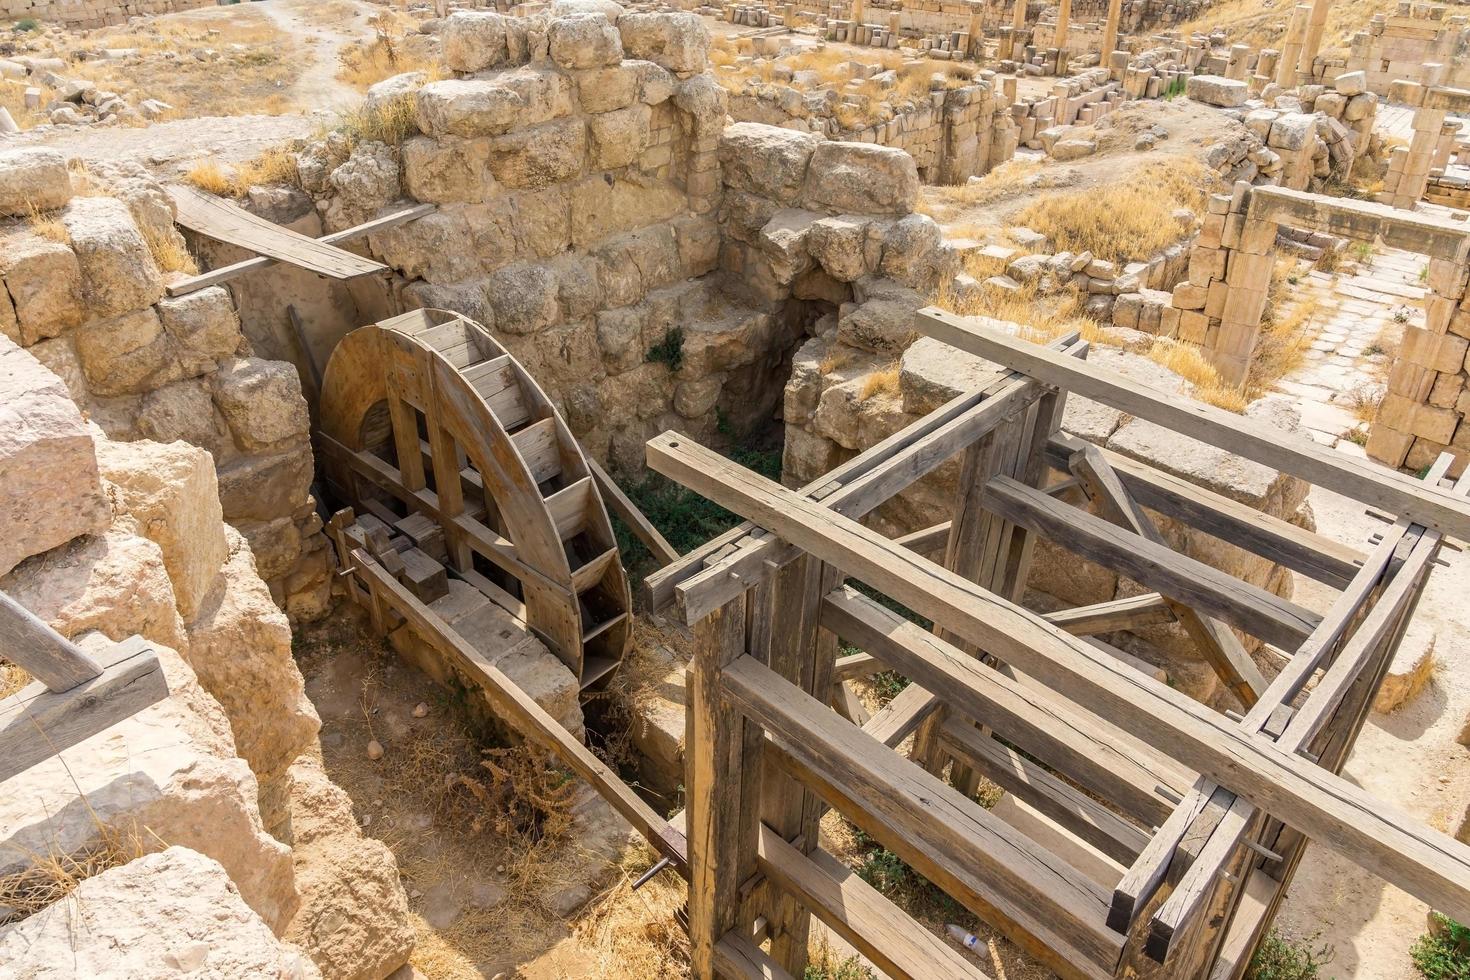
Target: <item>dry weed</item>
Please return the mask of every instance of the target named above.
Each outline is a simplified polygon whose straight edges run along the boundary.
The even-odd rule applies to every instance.
[[[1149,260],[1165,248],[1182,240],[1188,232],[1173,215],[1181,207],[1198,213],[1204,208],[1206,189],[1214,175],[1197,161],[1174,157],[1166,161],[1152,161],[1137,168],[1124,180],[1104,187],[1060,193],[1041,198],[1018,213],[1014,223],[1031,228],[1051,240],[1057,251],[1090,252],[1099,258],[1121,262]]]
[[[70,236],[57,211],[44,211],[33,203],[27,205],[28,214],[27,219],[28,228],[37,236],[62,244],[70,244]]]
[[[23,668],[0,657],[0,700],[19,691],[29,684],[33,679],[29,673]]]
[[[874,371],[864,376],[857,392],[858,401],[866,401],[878,395],[896,395],[899,390],[900,370],[899,365],[895,363],[889,367]]]
[[[73,892],[84,880],[125,864],[147,852],[142,839],[139,835],[127,834],[102,827],[99,840],[71,853],[54,852],[43,855],[31,855],[31,864],[23,870],[0,878],[0,925],[22,920],[54,904]]]
[[[234,176],[212,159],[207,159],[194,164],[184,175],[184,180],[200,190],[219,196],[233,196],[237,185]]]
[[[142,226],[141,230],[155,262],[162,273],[179,273],[190,277],[199,274],[199,268],[193,255],[189,252],[181,235],[171,230],[159,233],[150,226]]]
[[[1192,386],[1191,396],[1195,399],[1235,413],[1243,412],[1249,401],[1244,391],[1223,381],[1214,366],[1196,345],[1161,338],[1153,343],[1144,353],[1149,359],[1181,377]]]
[[[589,905],[573,928],[579,941],[591,949],[597,968],[595,975],[613,980],[642,980],[653,977],[674,979],[689,977],[689,939],[675,917],[687,901],[687,889],[681,877],[670,872],[657,875],[635,893],[631,884],[657,860],[657,854],[644,844],[624,854],[616,881]]]
[[[978,297],[956,295],[948,282],[941,286],[933,300],[934,305],[959,315],[984,317],[1020,325],[1023,338],[1039,343],[1047,343],[1065,334],[1076,332],[1090,342],[1122,347],[1121,335],[1083,313],[1081,297],[1070,289],[1054,295],[1042,295],[1036,283],[1025,284],[1019,290],[996,287],[982,289]]]
[[[423,71],[431,81],[441,74],[441,66],[436,60],[413,56],[404,51],[403,40],[409,21],[392,11],[386,11],[370,18],[368,22],[375,30],[373,39],[346,46],[338,54],[340,65],[337,75],[339,79],[363,91],[380,81],[406,72]]]
[[[1039,179],[1044,168],[1040,162],[1026,159],[1013,159],[1000,165],[976,181],[954,186],[936,186],[923,188],[920,210],[942,222],[968,208],[987,205],[1045,186]]]
[[[349,149],[362,142],[381,142],[391,146],[397,146],[418,130],[415,100],[410,96],[401,96],[396,98],[383,100],[370,106],[365,104],[344,115],[337,129],[348,138]]]
[[[257,157],[238,166],[234,180],[238,193],[242,194],[252,186],[265,185],[280,185],[299,186],[299,175],[295,153],[281,147],[274,147],[264,151]]]

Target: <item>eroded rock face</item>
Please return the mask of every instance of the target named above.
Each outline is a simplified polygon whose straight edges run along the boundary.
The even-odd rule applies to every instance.
[[[76,198],[68,204],[61,217],[81,266],[83,300],[89,315],[95,318],[113,317],[151,305],[165,294],[163,281],[143,236],[125,202],[109,197]]]
[[[194,673],[177,653],[161,644],[154,647],[169,687],[169,697],[10,779],[0,800],[0,877],[31,867],[38,856],[73,853],[98,843],[104,828],[113,838],[148,851],[175,844],[195,850],[221,864],[247,905],[276,933],[282,933],[298,906],[291,850],[264,832],[258,808],[256,778],[244,761],[235,756],[230,726],[218,703],[200,687]],[[81,639],[83,648],[92,650],[112,643],[94,632]]]
[[[5,338],[0,338],[0,528],[0,575],[10,571],[24,558],[52,549],[82,535],[104,531],[111,520],[111,510],[101,485],[95,453],[88,430],[65,385],[36,359]]]
[[[409,921],[407,900],[392,852],[381,843],[360,833],[348,795],[328,779],[318,758],[308,754],[291,766],[290,821],[296,880],[301,896],[300,908],[283,935],[307,951],[327,980],[375,980],[388,975],[406,962],[414,944],[414,930]]]
[[[72,896],[15,925],[0,930],[0,960],[22,977],[158,977],[189,974],[224,977],[268,977],[277,980],[315,980],[321,973],[299,949],[278,939],[245,902],[219,863],[185,847],[171,847],[83,881]]]
[[[33,208],[47,210],[63,206],[71,196],[71,186],[65,156],[57,150],[41,147],[23,147],[0,152],[0,214],[24,216]]]

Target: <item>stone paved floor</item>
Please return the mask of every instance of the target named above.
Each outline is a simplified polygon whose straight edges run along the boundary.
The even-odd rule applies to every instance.
[[[1396,345],[1403,323],[1422,323],[1425,288],[1420,279],[1427,260],[1412,253],[1381,248],[1354,270],[1331,274],[1314,271],[1303,275],[1277,316],[1288,319],[1305,305],[1312,311],[1303,327],[1313,339],[1301,365],[1277,382],[1274,389],[1295,399],[1301,408],[1304,427],[1317,442],[1361,456],[1361,446],[1343,437],[1359,424],[1351,409],[1353,394],[1384,381],[1390,352]]]

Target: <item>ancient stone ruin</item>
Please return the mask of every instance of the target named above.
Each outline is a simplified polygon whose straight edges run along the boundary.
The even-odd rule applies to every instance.
[[[1217,4],[1201,0],[855,0],[845,3],[392,0],[35,3],[0,3],[0,976],[442,979],[465,977],[1267,977],[1286,960],[1361,977],[1469,968],[1457,938],[1470,918],[1470,687],[1462,678],[1470,521],[1470,156],[1463,17],[1439,4]]]

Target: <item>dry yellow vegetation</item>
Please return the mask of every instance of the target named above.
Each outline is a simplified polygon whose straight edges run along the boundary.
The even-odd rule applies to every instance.
[[[1151,161],[1135,166],[1123,180],[1106,186],[1062,192],[1041,197],[1016,215],[1014,222],[1046,235],[1057,251],[1091,252],[1098,258],[1119,262],[1148,260],[1165,248],[1185,238],[1189,230],[1173,216],[1179,208],[1201,213],[1213,175],[1200,162],[1180,157]]]
[[[346,46],[339,52],[337,78],[362,91],[377,83],[398,74],[422,70],[431,81],[442,73],[442,65],[436,60],[417,56],[409,52],[403,42],[406,33],[414,23],[394,10],[387,10],[370,18],[368,22],[374,29],[374,38]]]

